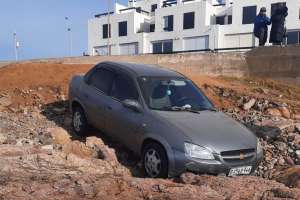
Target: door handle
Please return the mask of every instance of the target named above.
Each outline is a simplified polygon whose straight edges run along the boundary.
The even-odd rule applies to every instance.
[[[112,110],[112,107],[111,106],[107,106],[108,111],[109,110]]]

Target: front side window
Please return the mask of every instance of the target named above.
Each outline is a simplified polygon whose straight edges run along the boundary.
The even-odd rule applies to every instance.
[[[150,109],[159,110],[168,110],[173,107],[180,107],[187,106],[195,110],[199,110],[212,109],[213,106],[204,94],[189,80],[183,78],[145,77],[139,77],[139,83],[143,93],[143,96],[147,104]]]
[[[119,22],[119,36],[127,36],[127,21],[122,21],[124,22]]]
[[[88,82],[88,84],[96,88],[104,93],[108,95],[111,88],[114,77],[114,73],[113,72],[108,70],[104,68],[99,68],[95,70],[94,70],[90,76]]]
[[[184,13],[183,25],[183,29],[193,29],[195,24],[195,14],[194,12],[190,12],[188,13]]]
[[[138,93],[133,81],[130,78],[123,75],[117,75],[115,79],[112,86],[111,96],[121,101],[123,101],[127,99],[134,100],[138,100]]]
[[[173,15],[168,15],[170,16],[164,16],[164,31],[173,31],[173,27],[174,19]]]
[[[257,10],[257,6],[250,6],[246,7],[243,7],[243,15],[242,24],[250,24],[254,23],[255,18],[256,16]]]

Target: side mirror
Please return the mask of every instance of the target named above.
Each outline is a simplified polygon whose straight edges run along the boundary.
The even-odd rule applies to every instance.
[[[123,101],[123,106],[132,110],[136,112],[142,113],[140,112],[142,112],[142,108],[139,102],[135,100],[129,99],[127,99]]]

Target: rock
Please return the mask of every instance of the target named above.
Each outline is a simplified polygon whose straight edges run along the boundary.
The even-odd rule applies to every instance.
[[[110,148],[104,144],[104,143],[100,138],[94,137],[89,137],[87,138],[86,139],[86,146],[95,149],[98,153],[98,157],[105,160],[110,162],[116,165],[119,163],[115,152],[114,149]]]
[[[52,138],[53,138],[53,143],[56,144],[60,144],[62,145],[67,144],[71,142],[71,139],[69,134],[65,129],[58,127],[60,128],[51,128],[46,131],[50,133]]]
[[[269,108],[266,110],[266,114],[273,116],[281,117],[282,115],[279,109],[275,108]]]
[[[276,142],[275,144],[277,148],[280,152],[286,152],[287,151],[287,147],[286,143],[282,142]]]
[[[299,159],[300,161],[300,150],[296,150],[295,152],[297,159]]]
[[[296,131],[300,132],[300,123],[296,123],[298,124],[295,124],[295,127]]]
[[[273,139],[281,135],[283,131],[284,130],[294,125],[292,124],[294,123],[287,121],[277,121],[269,120],[265,120],[261,122],[257,122],[255,125],[258,127],[259,127],[257,131],[256,132],[258,136],[266,139],[269,138]]]
[[[255,105],[256,101],[253,97],[252,99],[243,105],[243,109],[245,110],[249,110]]]
[[[289,156],[288,155],[285,159],[286,163],[289,165],[295,165],[295,163],[291,157]]]
[[[3,111],[4,109],[12,104],[11,98],[8,96],[1,96],[0,94],[0,111]]]
[[[0,105],[6,107],[11,105],[12,103],[11,98],[8,96],[0,96]]]
[[[300,114],[294,114],[293,117],[295,120],[299,120],[300,122]]]
[[[79,142],[81,141],[73,141],[63,145],[63,152],[67,154],[73,154],[79,157],[84,158],[97,158],[97,152],[96,152],[90,148],[85,145],[86,144]]]
[[[41,147],[41,149],[46,150],[53,150],[53,145],[45,145]]]
[[[289,187],[293,187],[300,188],[300,166],[296,166],[289,168],[281,173],[277,178],[276,176],[276,181],[277,181],[284,184]]]
[[[7,139],[7,135],[6,137],[5,135],[1,133],[1,128],[0,130],[0,144],[2,144],[6,143]]]
[[[286,107],[280,107],[277,109],[281,112],[281,116],[283,116],[285,118],[290,119],[291,118],[291,114],[288,108]]]

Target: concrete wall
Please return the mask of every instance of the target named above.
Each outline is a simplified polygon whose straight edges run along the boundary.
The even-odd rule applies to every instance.
[[[218,76],[219,75],[240,77],[243,76],[255,76],[273,78],[288,78],[292,80],[300,79],[300,45],[293,45],[295,46],[281,47],[265,47],[257,48],[246,53],[236,53],[232,52],[224,53],[196,53],[180,54],[158,55],[148,54],[150,55],[126,56],[110,56],[80,57],[56,59],[32,60],[26,62],[51,62],[67,64],[95,64],[104,61],[115,61],[132,62],[148,64],[154,64],[159,65],[173,69],[193,73],[199,73]]]

